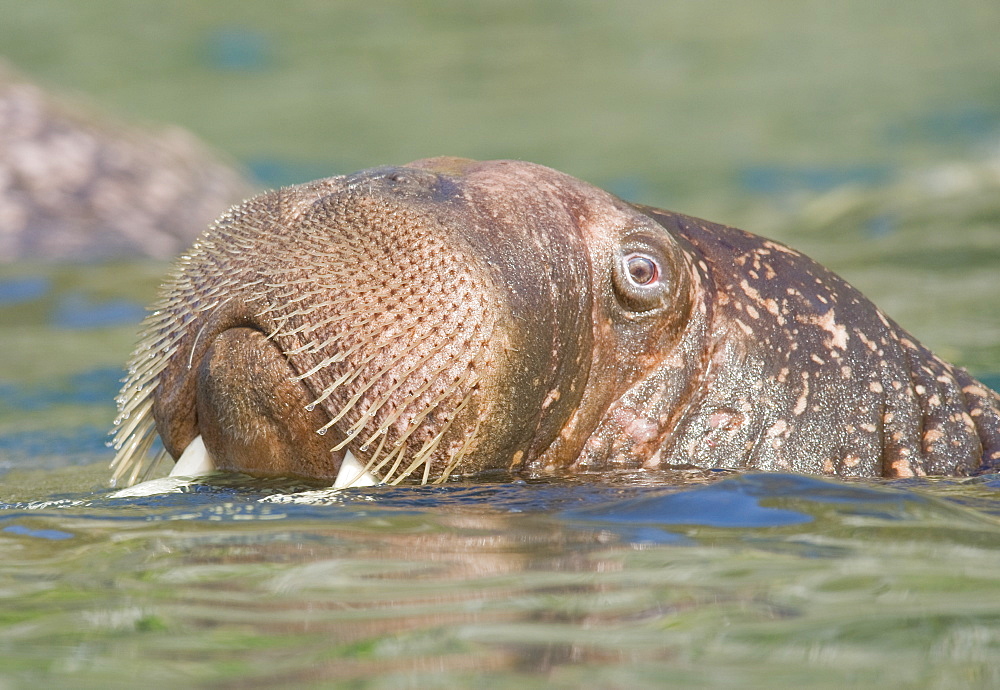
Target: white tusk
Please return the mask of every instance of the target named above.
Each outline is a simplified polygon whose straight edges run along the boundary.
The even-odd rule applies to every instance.
[[[356,458],[350,450],[346,450],[343,460],[336,479],[332,488],[338,489],[352,487],[372,486],[381,483],[378,479],[364,469],[365,468]]]
[[[215,471],[214,463],[204,444],[200,434],[185,449],[168,476],[146,481],[134,486],[123,489],[110,495],[110,498],[135,498],[182,491],[186,487],[194,483],[196,477],[210,474]]]
[[[176,463],[169,476],[186,476],[191,477],[202,476],[214,472],[215,468],[214,462],[204,443],[202,436],[198,435],[189,443]]]

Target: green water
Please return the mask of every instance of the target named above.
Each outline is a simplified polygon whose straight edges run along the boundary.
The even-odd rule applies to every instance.
[[[849,483],[788,476],[671,475],[525,483],[509,480],[431,487],[375,488],[332,495],[310,487],[224,476],[159,497],[114,498],[106,483],[112,399],[144,305],[166,267],[145,261],[104,265],[0,266],[0,680],[0,687],[787,687],[984,688],[1000,686],[1000,479]],[[988,2],[679,2],[285,3],[243,2],[0,2],[0,52],[45,84],[77,92],[121,116],[184,125],[246,166],[264,184],[277,184],[436,154],[528,158],[581,176],[631,199],[728,222],[784,240],[838,270],[936,352],[1000,386],[1000,5]]]
[[[887,488],[769,475],[654,488],[635,483],[503,483],[314,494],[304,503],[270,502],[292,488],[235,479],[153,499],[109,499],[106,492],[72,492],[46,508],[30,501],[7,506],[0,519],[0,581],[5,602],[0,619],[0,676],[15,686],[130,687],[137,685],[419,687],[637,687],[994,687],[1000,680],[1000,523],[999,482],[934,483]],[[102,472],[90,468],[60,473],[62,480],[96,484]],[[24,473],[10,479],[51,489],[51,480]]]

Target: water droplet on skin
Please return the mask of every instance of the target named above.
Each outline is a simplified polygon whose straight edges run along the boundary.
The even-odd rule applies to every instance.
[[[327,430],[324,428],[322,428],[316,431],[320,436],[325,435]]]
[[[315,403],[311,403],[305,406],[305,410],[310,411],[310,412],[316,409],[316,405]]]

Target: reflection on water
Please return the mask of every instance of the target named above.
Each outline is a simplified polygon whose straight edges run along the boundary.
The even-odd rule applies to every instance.
[[[994,497],[1000,478],[895,484],[847,483],[790,475],[674,474],[653,477],[624,476],[601,481],[506,482],[432,487],[378,487],[338,492],[230,476],[191,486],[181,493],[117,500],[107,490],[59,495],[40,493],[0,507],[0,581],[3,585],[0,674],[21,683],[40,676],[87,685],[122,684],[141,676],[165,683],[304,685],[363,681],[368,686],[465,686],[489,679],[492,687],[512,687],[532,678],[559,687],[626,687],[654,684],[841,687],[845,682],[937,685],[952,681],[985,686],[1000,680],[1000,506]],[[15,477],[23,487],[41,482],[42,472]]]

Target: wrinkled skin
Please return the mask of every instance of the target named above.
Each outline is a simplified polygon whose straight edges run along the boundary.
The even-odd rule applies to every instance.
[[[257,196],[225,214],[178,263],[145,327],[120,399],[118,475],[135,474],[157,432],[174,459],[200,434],[219,467],[256,474],[335,477],[346,447],[381,481],[433,481],[495,469],[532,474],[688,465],[861,476],[968,475],[1000,464],[1000,398],[965,372],[938,359],[836,275],[789,248],[749,233],[661,210],[632,205],[572,177],[529,163],[438,158],[319,181]]]

